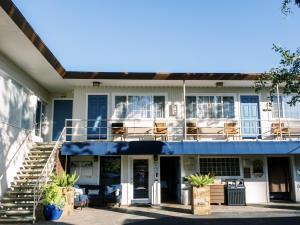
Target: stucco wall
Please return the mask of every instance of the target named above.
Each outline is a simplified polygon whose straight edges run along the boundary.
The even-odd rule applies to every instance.
[[[18,154],[16,160],[10,161],[16,152],[22,152],[27,150],[31,143],[22,146],[22,144],[28,133],[28,129],[31,129],[35,121],[35,114],[37,99],[39,98],[44,101],[48,101],[48,92],[37,83],[32,78],[4,56],[0,54],[0,133],[1,137],[0,142],[0,181],[1,179],[0,196],[1,196],[9,186],[23,160],[22,154]],[[8,172],[9,176],[4,172]],[[20,147],[22,148],[18,151]]]

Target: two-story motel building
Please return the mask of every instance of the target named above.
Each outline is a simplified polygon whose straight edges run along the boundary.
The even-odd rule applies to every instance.
[[[16,143],[21,142],[25,131],[37,123],[35,135],[37,140],[62,142],[61,157],[64,161],[66,169],[71,172],[75,171],[80,174],[79,185],[101,185],[122,184],[122,205],[130,205],[134,203],[149,203],[158,205],[164,202],[174,202],[181,203],[186,185],[184,177],[192,173],[212,173],[220,183],[229,178],[243,178],[245,182],[247,203],[265,203],[275,199],[282,200],[300,201],[300,103],[291,108],[287,103],[290,98],[279,93],[271,100],[267,90],[256,94],[252,87],[259,74],[237,73],[154,73],[86,72],[66,71],[10,0],[0,2],[0,106],[1,132],[0,155],[4,162],[8,162],[16,150]],[[6,182],[1,181],[0,195],[9,185],[9,177]],[[8,170],[1,163],[0,172]]]

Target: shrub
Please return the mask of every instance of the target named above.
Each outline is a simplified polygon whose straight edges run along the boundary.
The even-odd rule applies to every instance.
[[[186,177],[186,178],[189,183],[193,186],[198,187],[203,187],[209,184],[213,184],[214,182],[214,177],[210,175],[211,174],[205,175],[192,174]]]
[[[54,205],[61,210],[64,208],[66,201],[65,197],[62,194],[61,188],[59,187],[54,183],[52,183],[45,185],[42,189],[43,195],[43,199],[42,203],[45,205]]]
[[[61,175],[56,175],[51,178],[52,182],[56,184],[59,187],[66,187],[66,188],[70,187],[74,187],[75,184],[79,178],[79,175],[76,174],[76,170],[72,175],[68,174],[65,173],[65,172]]]

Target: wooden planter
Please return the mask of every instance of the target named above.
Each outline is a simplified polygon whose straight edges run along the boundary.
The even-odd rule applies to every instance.
[[[211,213],[210,198],[210,188],[209,186],[205,186],[205,187],[198,188],[196,187],[192,187],[192,213],[195,215],[207,215]]]
[[[62,216],[67,216],[71,215],[71,214],[74,210],[74,188],[62,188],[62,193],[65,197],[66,198],[66,202],[65,207],[64,207]]]

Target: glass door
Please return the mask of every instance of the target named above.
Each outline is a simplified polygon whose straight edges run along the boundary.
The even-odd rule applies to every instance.
[[[148,159],[134,159],[133,162],[133,198],[136,199],[148,199],[149,197],[149,163]]]

